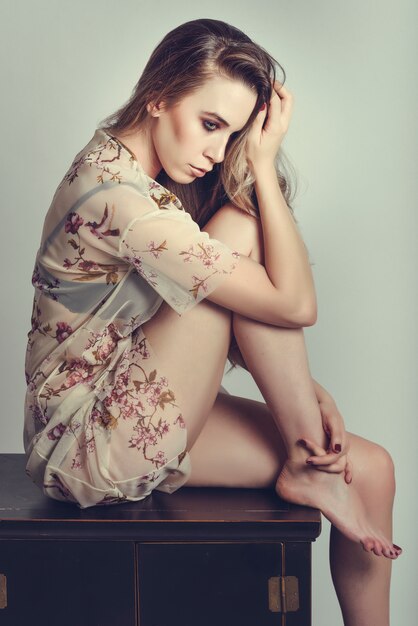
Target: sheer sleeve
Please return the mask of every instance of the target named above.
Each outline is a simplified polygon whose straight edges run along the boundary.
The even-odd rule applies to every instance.
[[[240,254],[218,240],[211,238],[207,232],[201,231],[198,225],[186,211],[172,208],[164,209],[156,208],[130,221],[120,237],[119,254],[124,261],[132,265],[135,269],[177,313],[181,314],[189,310],[212,292],[236,267],[239,261]]]

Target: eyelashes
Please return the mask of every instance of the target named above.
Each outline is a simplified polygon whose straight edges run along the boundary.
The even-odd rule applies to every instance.
[[[202,126],[209,132],[213,132],[221,127],[216,123],[209,120],[204,120]],[[230,141],[236,138],[240,133],[240,131],[236,131],[230,134],[229,141]],[[213,127],[208,127],[207,124],[211,126]]]
[[[203,126],[208,132],[212,132],[219,128],[219,125],[209,120],[204,120],[203,122]],[[208,124],[213,126],[216,128],[207,128],[209,127],[205,125]]]

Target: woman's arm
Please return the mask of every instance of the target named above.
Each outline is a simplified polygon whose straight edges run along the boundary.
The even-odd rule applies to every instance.
[[[253,319],[284,327],[299,327],[312,325],[316,322],[317,310],[316,297],[312,273],[306,248],[298,229],[280,188],[274,163],[280,144],[288,127],[292,106],[292,98],[289,92],[276,84],[272,94],[268,116],[261,110],[255,119],[247,139],[247,157],[248,165],[254,177],[254,184],[262,226],[264,246],[264,265],[258,264],[243,255],[234,273],[215,291],[208,298],[218,304]]]
[[[306,247],[280,189],[276,171],[273,165],[254,166],[255,186],[263,231],[265,267],[270,279],[277,289],[285,295],[286,299],[295,312],[300,311],[303,317],[316,318],[317,310],[316,296],[313,278]]]
[[[316,381],[312,378],[318,403],[333,402],[334,402],[334,400],[330,393]]]

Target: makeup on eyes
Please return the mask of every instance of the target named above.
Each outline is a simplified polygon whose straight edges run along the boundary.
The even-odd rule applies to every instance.
[[[220,126],[210,120],[205,120],[204,119],[203,124],[204,127],[207,131],[212,132],[218,129],[219,127]],[[214,128],[209,128],[205,125],[207,124],[213,125],[216,127]]]
[[[213,117],[218,120],[221,124],[229,128],[230,126],[230,124],[217,113],[216,112],[202,111],[202,115],[207,115]]]

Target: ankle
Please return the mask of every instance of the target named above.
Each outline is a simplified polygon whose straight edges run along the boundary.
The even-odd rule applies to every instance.
[[[310,451],[306,449],[302,443],[296,442],[295,444],[288,447],[288,460],[294,464],[305,465],[303,466],[310,465],[305,462],[311,455]]]

